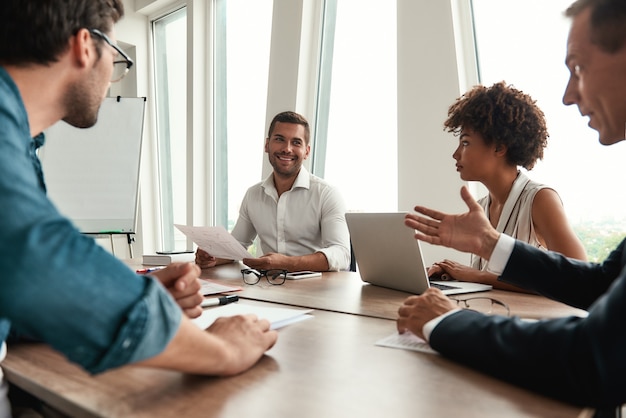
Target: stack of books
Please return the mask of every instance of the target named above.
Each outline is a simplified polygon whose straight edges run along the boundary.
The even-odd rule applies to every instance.
[[[195,262],[195,252],[184,252],[186,253],[164,254],[144,254],[142,264],[150,266],[164,266],[169,264],[173,262]]]

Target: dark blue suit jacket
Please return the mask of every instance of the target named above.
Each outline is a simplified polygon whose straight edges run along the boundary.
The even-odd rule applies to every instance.
[[[601,265],[569,259],[557,253],[543,251],[518,241],[500,280],[532,290],[551,298],[589,311],[587,318],[572,317],[534,322],[526,322],[516,318],[491,317],[469,310],[463,310],[447,317],[435,328],[430,337],[431,346],[445,356],[507,381],[555,398],[578,405],[598,407],[613,407],[626,402],[626,268],[626,240],[624,240]]]

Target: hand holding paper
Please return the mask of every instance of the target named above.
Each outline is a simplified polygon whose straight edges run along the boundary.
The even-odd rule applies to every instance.
[[[189,238],[202,249],[211,255],[218,258],[237,260],[241,260],[244,258],[254,258],[254,256],[244,249],[238,241],[222,226],[208,227],[188,226],[175,224],[174,226]]]

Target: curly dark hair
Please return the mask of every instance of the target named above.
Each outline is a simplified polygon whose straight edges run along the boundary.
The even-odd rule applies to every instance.
[[[475,87],[460,97],[448,108],[448,117],[444,124],[444,128],[458,137],[463,129],[470,129],[482,135],[486,145],[504,145],[507,149],[506,158],[509,163],[531,170],[537,161],[543,158],[543,150],[547,145],[548,133],[544,114],[531,97],[502,81],[490,87],[480,85]]]

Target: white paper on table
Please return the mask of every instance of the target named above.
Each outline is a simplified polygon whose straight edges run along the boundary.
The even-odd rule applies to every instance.
[[[238,291],[240,291],[243,289],[239,286],[235,286],[223,284],[216,281],[205,279],[199,278],[201,285],[201,289],[200,291],[204,296],[209,295]]]
[[[376,342],[375,345],[387,347],[404,349],[409,350],[429,353],[438,354],[435,350],[431,348],[429,344],[423,339],[410,332],[406,332],[403,334],[399,334],[397,332]]]
[[[215,257],[234,260],[241,260],[244,258],[254,258],[254,256],[244,249],[240,243],[222,226],[216,226],[212,227],[206,226],[188,226],[175,224],[174,226],[182,232],[186,236],[192,240],[198,247]]]
[[[278,329],[293,323],[312,318],[312,309],[298,309],[279,307],[269,307],[257,305],[250,305],[237,302],[226,305],[213,307],[205,309],[200,317],[191,320],[201,329],[207,329],[217,318],[237,315],[254,314],[260,319],[266,319],[271,323],[270,329]]]

